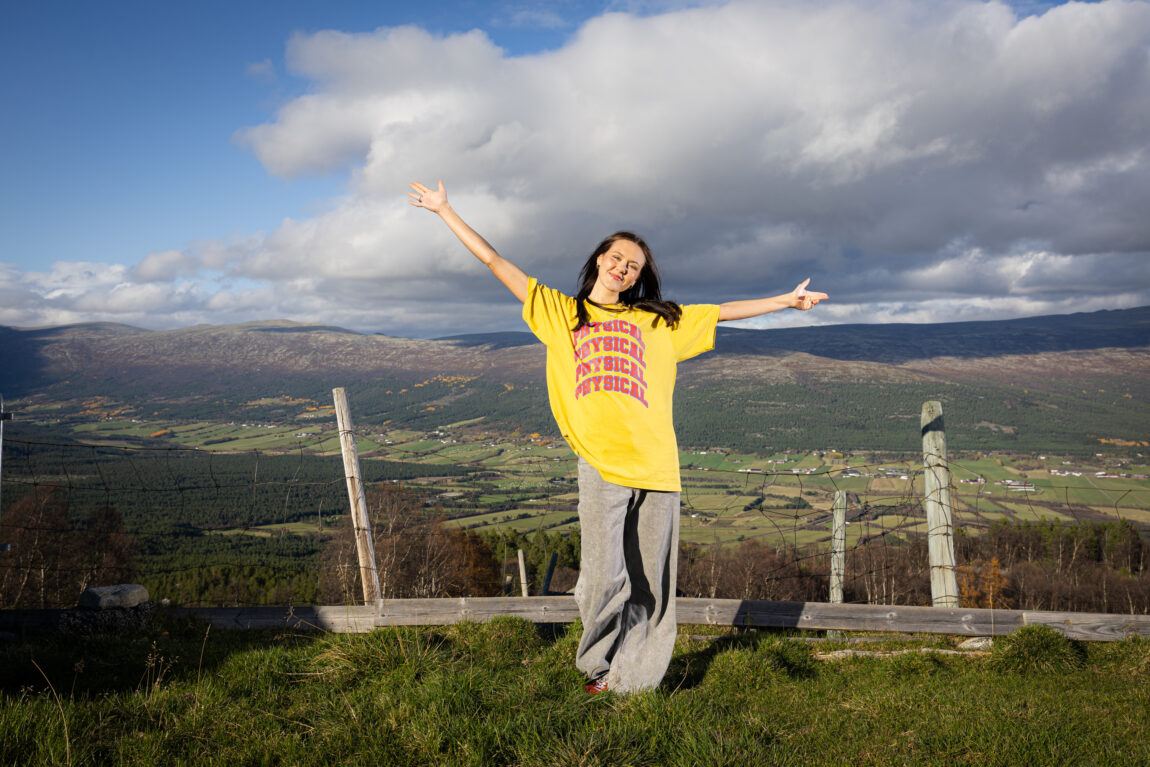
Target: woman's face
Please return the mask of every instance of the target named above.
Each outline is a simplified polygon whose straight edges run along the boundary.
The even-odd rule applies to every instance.
[[[597,260],[598,272],[597,283],[604,289],[612,293],[619,294],[631,288],[637,280],[646,260],[642,250],[636,243],[626,239],[617,239],[612,242],[607,251],[599,256]]]

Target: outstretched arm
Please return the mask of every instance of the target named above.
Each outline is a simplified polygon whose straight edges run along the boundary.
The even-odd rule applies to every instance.
[[[787,308],[794,308],[805,312],[830,296],[824,293],[805,290],[811,279],[807,278],[789,293],[767,298],[727,302],[720,305],[719,321],[729,321],[749,318]]]
[[[466,247],[523,303],[527,297],[529,278],[519,267],[504,258],[481,236],[464,221],[449,204],[443,182],[439,180],[437,190],[418,182],[409,184],[413,191],[409,192],[409,202],[414,206],[424,208],[437,214]]]

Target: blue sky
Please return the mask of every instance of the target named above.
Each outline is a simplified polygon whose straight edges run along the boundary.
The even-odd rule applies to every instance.
[[[29,269],[57,260],[134,261],[149,252],[179,247],[199,238],[270,229],[286,216],[305,215],[341,189],[345,178],[339,173],[293,179],[272,178],[253,156],[231,140],[236,130],[269,119],[278,104],[308,87],[284,71],[284,45],[293,34],[323,30],[370,31],[382,26],[414,24],[439,34],[481,28],[509,51],[520,53],[559,45],[581,20],[601,9],[601,3],[558,2],[553,15],[525,13],[535,4],[468,2],[306,2],[302,0],[178,2],[119,0],[113,3],[43,1],[8,3],[0,30],[0,64],[8,75],[0,84],[4,109],[0,116],[4,174],[0,187],[1,260]]]
[[[406,181],[445,179],[456,207],[508,257],[557,287],[567,289],[583,256],[607,230],[636,228],[654,242],[670,295],[681,301],[715,301],[781,292],[808,275],[833,297],[815,315],[775,315],[751,326],[817,322],[950,321],[1126,307],[1150,304],[1150,60],[1150,3],[1120,0],[1085,4],[878,0],[747,2],[144,3],[48,2],[8,4],[0,31],[0,324],[24,327],[102,320],[155,328],[285,318],[416,337],[522,327],[513,305],[427,213],[405,206]]]

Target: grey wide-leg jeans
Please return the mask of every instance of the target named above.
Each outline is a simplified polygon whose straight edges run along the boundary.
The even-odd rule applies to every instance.
[[[581,569],[575,592],[584,630],[576,656],[576,666],[593,680],[606,673],[609,689],[626,693],[653,688],[660,683],[669,665],[676,637],[675,588],[677,572],[680,494],[628,488],[604,481],[597,470],[580,458],[579,465],[579,515],[581,530]]]

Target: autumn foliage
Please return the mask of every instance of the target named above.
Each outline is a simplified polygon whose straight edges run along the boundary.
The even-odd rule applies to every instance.
[[[368,515],[372,521],[374,548],[382,598],[428,598],[462,596],[493,596],[502,593],[502,578],[499,566],[486,543],[476,534],[442,524],[443,520],[428,518],[416,496],[393,483],[374,490],[368,497]],[[325,546],[321,559],[320,594],[325,605],[362,601],[363,595],[354,535],[349,517],[345,517],[331,540]]]

